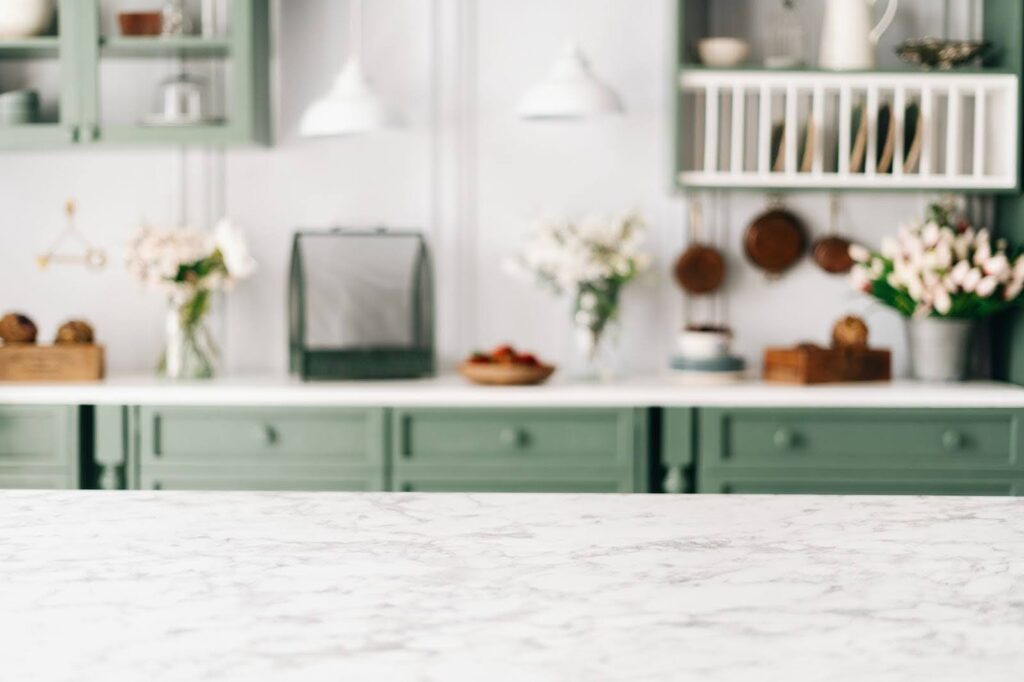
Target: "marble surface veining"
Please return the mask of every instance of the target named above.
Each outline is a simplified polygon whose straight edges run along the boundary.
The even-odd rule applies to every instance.
[[[0,679],[41,681],[286,680],[845,680],[1024,680],[1024,500],[1000,498],[313,494],[291,493],[54,493],[0,492]]]

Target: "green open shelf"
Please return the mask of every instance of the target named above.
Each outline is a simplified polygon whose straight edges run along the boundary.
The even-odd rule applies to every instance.
[[[40,36],[35,37],[12,39],[0,39],[0,58],[51,58],[59,56],[60,40],[59,36]]]
[[[137,58],[190,57],[228,57],[231,52],[231,42],[229,38],[211,38],[199,36],[179,36],[133,37],[112,36],[100,38],[101,57]]]

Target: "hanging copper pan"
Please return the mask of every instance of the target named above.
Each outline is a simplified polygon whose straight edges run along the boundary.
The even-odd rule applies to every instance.
[[[755,218],[748,228],[744,236],[744,248],[746,256],[753,264],[772,276],[779,276],[799,261],[806,249],[807,242],[805,225],[796,215],[780,206],[776,205]]]
[[[725,278],[725,262],[721,253],[713,247],[700,242],[700,232],[702,225],[702,218],[700,206],[696,199],[692,199],[690,203],[691,215],[690,219],[692,242],[677,260],[673,270],[675,278],[680,287],[686,292],[699,295],[712,293],[720,287]]]
[[[829,232],[827,236],[817,239],[812,246],[812,256],[817,265],[826,272],[832,274],[844,274],[850,272],[854,264],[849,254],[850,241],[838,235],[837,230],[839,206],[839,200],[837,195],[832,195],[830,199],[830,221]]]

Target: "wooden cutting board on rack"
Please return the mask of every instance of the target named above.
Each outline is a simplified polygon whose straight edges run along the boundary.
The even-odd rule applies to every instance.
[[[808,344],[790,348],[769,348],[765,350],[763,375],[764,381],[797,384],[810,384],[885,381],[891,380],[891,351],[882,349],[858,348],[824,348]]]

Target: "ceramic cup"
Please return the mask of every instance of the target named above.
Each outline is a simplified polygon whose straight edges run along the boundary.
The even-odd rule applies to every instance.
[[[731,331],[727,329],[685,329],[679,333],[677,341],[679,355],[690,360],[705,360],[728,357],[731,351],[732,335]]]

